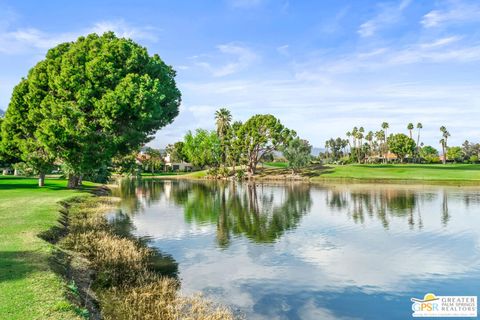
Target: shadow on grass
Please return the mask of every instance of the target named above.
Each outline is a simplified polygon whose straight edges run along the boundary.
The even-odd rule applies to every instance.
[[[28,277],[29,274],[41,271],[48,271],[52,269],[58,270],[57,269],[58,264],[54,262],[50,254],[33,251],[0,251],[0,282],[17,280]]]
[[[0,177],[0,190],[26,189],[47,190],[52,190],[56,191],[61,190],[69,190],[67,187],[67,180],[56,180],[58,181],[47,179],[44,187],[39,187],[37,182],[34,178],[16,177]],[[69,189],[74,190],[83,191],[91,193],[95,193],[100,188],[97,186],[88,186],[84,185],[80,187],[75,189]],[[63,185],[60,185],[60,181]],[[30,179],[31,181],[26,182]]]

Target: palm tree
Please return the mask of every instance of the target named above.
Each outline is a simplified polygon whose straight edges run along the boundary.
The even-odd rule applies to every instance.
[[[442,135],[443,139],[440,140],[442,144],[443,156],[443,164],[445,164],[447,155],[446,156],[445,150],[448,149],[448,137],[450,137],[450,134],[445,126],[441,126],[440,129],[441,133],[442,131]]]
[[[412,139],[412,131],[414,128],[414,127],[413,123],[409,123],[407,126],[407,128],[409,131],[410,138]]]
[[[330,146],[330,142],[331,144],[330,140],[326,140],[328,141],[325,141],[325,157],[327,161],[329,157],[328,156],[328,150]]]
[[[349,148],[350,148],[350,152],[351,152],[352,146],[350,140],[350,138],[352,135],[350,131],[347,131],[346,134],[348,142]]]
[[[369,131],[365,137],[365,138],[369,143],[369,156],[371,156],[372,152],[372,145],[373,137],[374,135],[372,131]]]
[[[416,126],[417,130],[418,130],[416,147],[417,158],[419,155],[420,149],[419,145],[420,141],[420,132],[423,127],[422,123],[418,122]]]
[[[385,139],[385,135],[384,131],[380,130],[375,132],[375,137],[378,143],[379,147],[379,151],[378,155],[380,156],[382,152],[383,144]]]
[[[417,146],[419,145],[420,135],[420,130],[424,128],[423,127],[422,123],[418,122],[420,123],[417,123],[416,128],[418,129],[417,142]]]
[[[385,151],[384,158],[384,162],[386,163],[388,151],[386,140],[387,138],[387,129],[389,128],[389,124],[387,122],[383,122],[381,126],[384,131],[384,147]]]
[[[358,128],[355,126],[352,130],[351,135],[352,133],[353,143],[353,148],[352,153],[356,159],[357,157],[358,159],[357,155],[357,148],[358,132]]]
[[[215,118],[217,130],[217,134],[219,138],[221,143],[222,153],[222,161],[224,168],[226,164],[226,156],[227,150],[225,139],[228,134],[231,124],[232,116],[229,110],[225,108],[221,108],[215,112]]]
[[[442,163],[445,164],[446,164],[446,160],[445,145],[445,139],[441,138],[443,139],[440,139],[439,143],[441,144],[442,148],[442,155],[443,153],[442,159]]]
[[[363,134],[365,131],[363,127],[361,127],[359,128],[360,136],[359,134],[360,138],[360,147],[363,143],[362,138],[363,140]]]

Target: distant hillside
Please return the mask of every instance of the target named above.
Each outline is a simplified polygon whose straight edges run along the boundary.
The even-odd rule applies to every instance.
[[[1,108],[0,110],[0,117],[2,117],[6,114],[5,113]]]
[[[326,150],[323,148],[313,147],[311,153],[314,156],[318,156],[320,152],[324,152]]]
[[[326,149],[322,148],[313,147],[311,153],[312,156],[318,156],[320,152],[324,152],[325,150]],[[275,157],[281,157],[283,156],[282,152],[278,151],[274,151],[273,153]]]

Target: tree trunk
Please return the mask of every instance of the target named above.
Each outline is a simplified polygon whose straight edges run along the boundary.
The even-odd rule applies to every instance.
[[[68,178],[68,182],[67,186],[69,189],[73,189],[77,187],[78,185],[79,178],[78,176],[73,174],[69,174]]]
[[[78,188],[80,186],[82,186],[83,180],[83,175],[79,175],[77,179],[77,184]]]
[[[419,143],[420,135],[420,131],[419,131],[417,136],[416,153],[415,162],[420,162],[420,148]]]
[[[445,148],[445,144],[442,144],[442,151],[443,153],[442,162],[445,166],[446,162],[446,157]]]
[[[2,175],[3,174],[4,175],[8,175],[9,174],[9,170],[7,169],[3,169]]]
[[[45,173],[40,173],[39,176],[38,181],[38,185],[39,187],[43,187],[45,184]]]
[[[14,169],[14,176],[19,176],[20,174],[18,169]]]

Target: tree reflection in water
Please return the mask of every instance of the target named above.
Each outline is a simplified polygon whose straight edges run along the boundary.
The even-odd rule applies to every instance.
[[[217,242],[220,247],[228,247],[232,237],[241,235],[260,243],[273,243],[287,231],[295,228],[312,206],[311,187],[308,183],[273,185],[216,181],[167,181],[126,179],[121,182],[116,195],[123,199],[122,205],[123,211],[129,214],[141,212],[152,204],[163,199],[181,206],[183,210],[185,221],[202,225],[216,224],[217,230]],[[389,229],[392,219],[396,217],[403,218],[411,229],[423,229],[423,222],[419,203],[426,201],[431,202],[438,198],[442,199],[442,224],[446,226],[450,218],[448,206],[448,193],[446,189],[436,192],[419,192],[415,189],[394,187],[378,188],[314,188],[322,192],[329,207],[346,214],[356,223],[363,224],[367,217],[378,219],[385,229]],[[466,204],[479,200],[471,196],[465,199]]]
[[[124,213],[131,214],[142,211],[152,203],[158,201],[163,197],[183,207],[185,220],[190,223],[205,224],[217,224],[217,241],[219,246],[224,247],[229,246],[231,237],[235,235],[242,235],[256,242],[263,243],[275,242],[285,232],[296,227],[302,216],[308,212],[312,203],[309,186],[305,184],[296,184],[276,186],[268,186],[253,184],[240,184],[233,182],[211,182],[169,181],[126,179],[121,181],[115,195],[122,198],[122,209]]]
[[[262,185],[250,184],[224,183],[190,183],[187,188],[176,187],[172,189],[172,197],[175,202],[183,206],[186,221],[201,224],[216,223],[217,229],[217,241],[220,246],[225,247],[229,245],[232,235],[242,235],[256,242],[263,243],[275,242],[278,238],[288,230],[295,228],[303,215],[309,211],[312,202],[308,185],[289,185],[276,188],[271,186],[266,187]]]
[[[438,196],[434,193],[420,193],[412,188],[412,190],[399,188],[387,188],[385,189],[365,189],[357,190],[348,189],[346,190],[328,189],[326,199],[327,205],[331,208],[348,214],[355,223],[364,223],[366,216],[379,219],[385,229],[389,229],[390,221],[392,217],[405,217],[408,224],[411,229],[417,228],[422,230],[423,226],[423,222],[420,208],[418,206],[419,201],[431,201]],[[442,190],[443,199],[442,206],[442,220],[443,226],[447,224],[449,219],[447,190]]]
[[[119,188],[115,188],[114,195],[122,199],[122,204],[120,210],[108,220],[115,234],[124,237],[132,238],[135,227],[130,215],[137,212],[143,207],[143,203],[142,199],[147,200],[146,204],[156,201],[163,192],[163,186],[151,182],[153,181],[144,181],[140,182],[135,179],[125,179],[120,182]],[[155,271],[162,275],[173,277],[178,277],[178,262],[169,254],[164,253],[154,246],[149,245],[152,239],[149,237],[133,237],[140,243],[147,246],[155,252],[150,258],[150,267]]]

